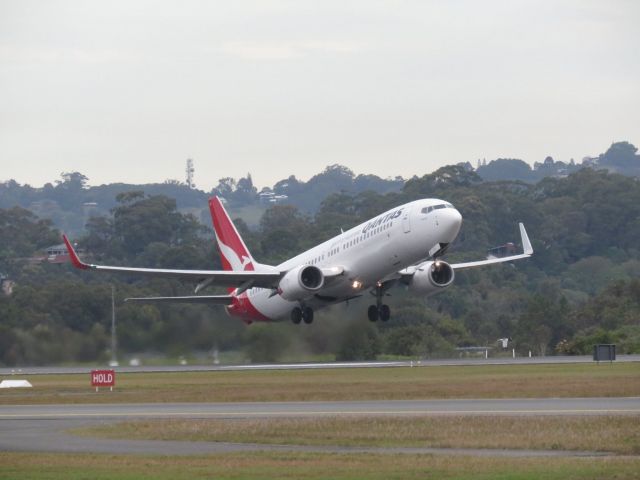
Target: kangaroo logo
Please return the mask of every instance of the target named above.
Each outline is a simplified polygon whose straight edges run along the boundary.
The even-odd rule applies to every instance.
[[[239,256],[232,248],[228,246],[223,243],[218,239],[218,243],[222,254],[231,266],[233,271],[243,271],[247,269],[247,266],[252,266],[251,262],[251,258],[244,255],[242,255],[242,261]],[[249,269],[253,271],[253,268]]]

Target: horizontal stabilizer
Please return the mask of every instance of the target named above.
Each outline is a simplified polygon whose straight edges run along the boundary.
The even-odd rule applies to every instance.
[[[127,298],[126,297],[125,302],[154,303],[195,303],[217,305],[231,305],[233,302],[233,297],[229,295],[221,295],[205,296],[201,296],[187,296],[165,297],[149,297]]]

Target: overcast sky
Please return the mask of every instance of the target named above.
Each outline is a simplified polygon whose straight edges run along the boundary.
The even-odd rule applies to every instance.
[[[36,186],[58,179],[62,171],[81,171],[92,185],[114,182],[150,183],[173,179],[184,180],[185,159],[194,158],[196,186],[209,191],[222,176],[240,177],[250,172],[258,186],[270,185],[291,174],[305,180],[331,163],[342,163],[358,173],[373,173],[384,177],[422,175],[444,164],[512,156],[533,163],[548,155],[566,161],[604,152],[612,141],[625,140],[640,145],[640,2],[634,1],[324,1],[0,1],[0,182],[12,178]]]

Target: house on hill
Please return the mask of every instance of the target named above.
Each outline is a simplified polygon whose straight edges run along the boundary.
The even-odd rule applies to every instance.
[[[60,244],[51,246],[46,249],[46,254],[45,261],[49,263],[58,264],[65,263],[69,261],[69,255],[66,247],[64,243]]]
[[[13,287],[15,286],[15,282],[11,280],[10,280],[8,276],[2,273],[0,273],[0,290],[5,296],[9,296],[12,295],[13,291]]]

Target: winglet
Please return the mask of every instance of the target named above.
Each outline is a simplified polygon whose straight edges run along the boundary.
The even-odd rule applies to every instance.
[[[519,225],[524,253],[524,254],[528,255],[532,255],[533,253],[533,249],[523,223],[519,223]]]
[[[71,262],[75,268],[81,269],[85,270],[90,268],[89,265],[81,261],[78,256],[75,250],[69,240],[67,236],[63,234],[63,240],[65,244],[70,257]]]

